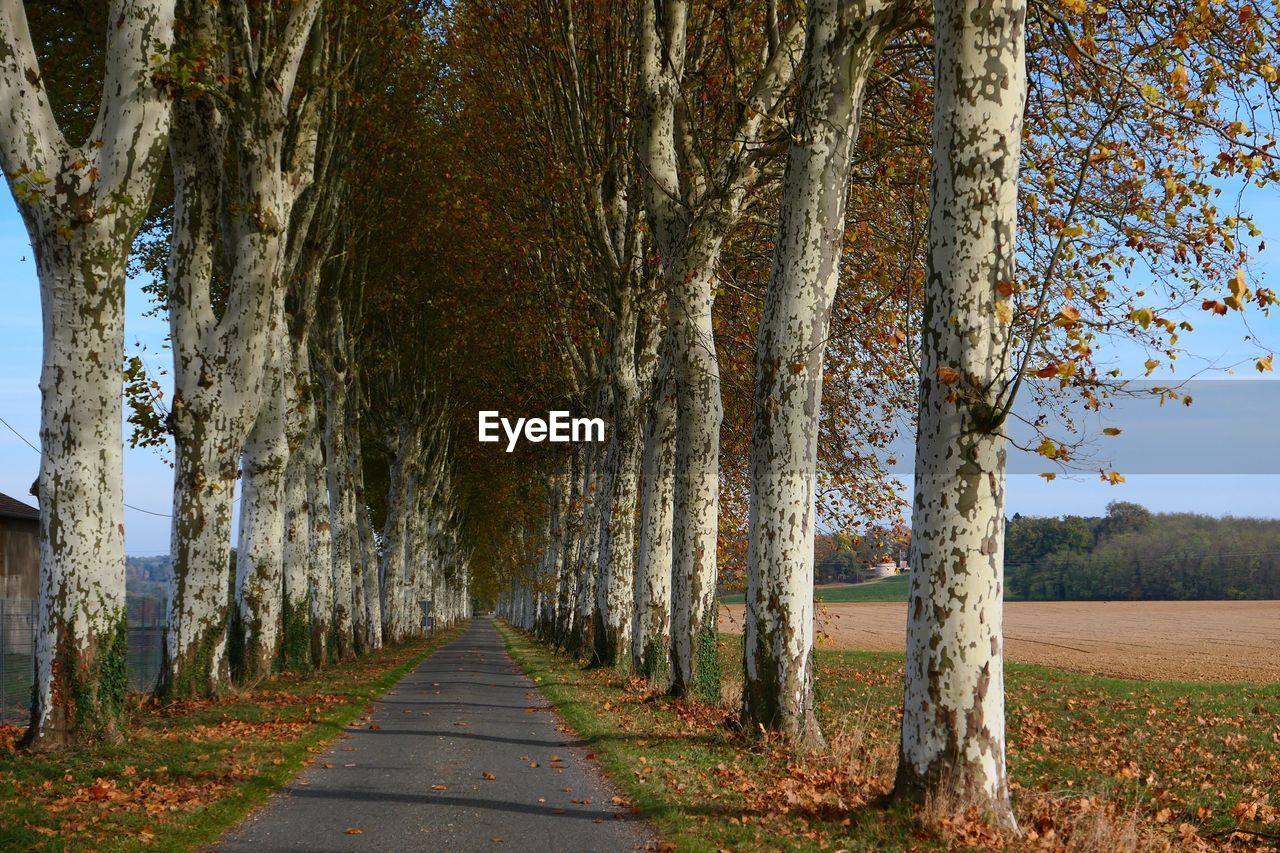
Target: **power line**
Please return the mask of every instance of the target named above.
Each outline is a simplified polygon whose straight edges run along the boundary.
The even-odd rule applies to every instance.
[[[33,444],[20,433],[15,428],[2,418],[0,418],[0,424],[2,424],[10,430],[15,435],[32,449],[39,453],[40,449]]]
[[[0,422],[29,447],[36,452],[41,453],[40,449],[19,432],[10,424],[0,416]],[[132,510],[157,517],[168,518],[172,518],[171,514],[160,513],[141,508],[130,504],[126,502],[122,502],[125,507]]]

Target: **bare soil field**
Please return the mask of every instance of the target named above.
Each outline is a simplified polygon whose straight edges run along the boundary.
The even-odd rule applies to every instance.
[[[1280,601],[1150,601],[1142,602],[1011,602],[1004,605],[1006,648],[1010,660],[1102,675],[1141,679],[1263,683],[1280,681]],[[901,651],[905,628],[905,603],[851,602],[818,604],[819,647],[880,651]],[[720,605],[720,630],[737,633],[742,632],[743,605]]]

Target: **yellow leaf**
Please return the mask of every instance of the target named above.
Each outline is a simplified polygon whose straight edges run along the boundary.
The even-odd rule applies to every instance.
[[[1115,436],[1121,434],[1121,429],[1114,427],[1108,427],[1103,429],[1103,434],[1110,436]]]
[[[1037,450],[1039,454],[1051,459],[1057,458],[1059,454],[1059,450],[1050,439],[1046,437],[1042,441]]]
[[[996,302],[995,309],[996,317],[1001,324],[1008,325],[1012,320],[1013,313],[1011,307],[1006,300],[1001,300]]]
[[[1056,473],[1050,472],[1045,472],[1038,475],[1047,481],[1052,481],[1056,479]]]
[[[1129,316],[1131,320],[1139,324],[1143,329],[1147,329],[1150,325],[1154,316],[1152,310],[1145,308],[1140,308],[1132,311]]]
[[[1239,302],[1243,302],[1249,299],[1250,293],[1243,268],[1237,268],[1236,273],[1229,283],[1229,288],[1233,297]]]
[[[1257,359],[1255,366],[1258,372],[1271,372],[1273,369],[1273,354],[1269,354],[1268,356]]]

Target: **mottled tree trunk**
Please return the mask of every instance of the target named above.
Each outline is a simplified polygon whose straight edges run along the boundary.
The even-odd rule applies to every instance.
[[[576,613],[575,608],[578,576],[577,572],[578,560],[582,545],[582,466],[589,452],[588,446],[582,445],[571,454],[569,467],[566,505],[563,522],[563,554],[558,582],[556,609],[555,643],[559,647],[567,647],[575,627]]]
[[[320,440],[314,427],[315,411],[314,401],[311,393],[298,393],[303,386],[295,372],[286,378],[285,390],[287,396],[286,427],[290,451],[286,468],[284,498],[285,517],[283,550],[284,570],[284,586],[282,608],[282,666],[288,671],[301,671],[324,664],[323,657],[313,658],[311,646],[312,555],[314,550],[311,536],[312,516],[318,509],[309,501],[309,477],[307,443]],[[303,364],[303,354],[299,353],[293,362]]]
[[[817,453],[824,359],[831,309],[839,279],[850,163],[867,72],[881,42],[886,3],[853,3],[846,0],[811,0],[807,6],[806,60],[785,175],[775,253],[758,336],[754,409],[742,714],[746,729],[779,729],[799,748],[819,748],[825,744],[813,710],[813,555]]]
[[[63,135],[50,107],[22,2],[0,3],[0,161],[31,241],[39,281],[43,324],[43,354],[41,372],[41,458],[37,487],[40,510],[40,600],[35,629],[35,683],[26,745],[52,746],[123,737],[125,706],[125,598],[121,412],[126,260],[160,174],[170,117],[170,99],[154,85],[152,60],[167,55],[173,38],[173,0],[113,0],[109,6],[104,87],[94,128],[82,145],[72,147]]]
[[[339,583],[340,579],[334,572],[332,525],[332,497],[329,491],[323,445],[324,435],[321,425],[313,421],[309,440],[302,447],[307,476],[310,535],[312,546],[307,565],[307,572],[311,581],[313,613],[323,612],[322,621],[329,627],[325,632],[325,646],[331,659],[349,652],[351,645],[342,634],[343,624],[339,617],[341,605],[350,593],[349,579],[344,588]],[[313,624],[309,644],[313,644],[317,633]]]
[[[593,612],[595,607],[601,520],[601,485],[603,464],[602,453],[598,446],[592,445],[589,450],[583,473],[583,522],[581,548],[578,556],[574,626],[568,647],[571,652],[589,655],[594,652],[594,629]]]
[[[675,466],[675,391],[669,355],[659,367],[650,404],[642,461],[643,483],[640,518],[639,551],[635,589],[635,626],[633,640],[633,666],[635,671],[663,690],[669,688],[670,670],[673,494]]]
[[[676,462],[673,495],[673,556],[671,650],[671,695],[694,697],[711,703],[720,701],[720,677],[716,597],[719,488],[719,434],[723,414],[718,363],[712,325],[712,262],[702,263],[674,273],[682,282],[669,306],[677,408]]]
[[[897,794],[906,798],[927,795],[979,805],[1001,823],[1014,825],[1006,767],[1002,637],[1005,441],[996,400],[1006,378],[1007,327],[999,317],[1000,285],[1014,280],[1016,270],[1017,183],[1025,89],[1024,25],[1026,8],[1023,0],[943,0],[936,5],[935,95],[930,219],[922,344],[921,389],[915,470],[905,694]]]
[[[712,321],[714,275],[723,242],[737,223],[744,201],[759,177],[760,138],[782,115],[803,38],[803,28],[793,23],[786,31],[772,30],[762,65],[744,97],[746,104],[719,155],[719,165],[709,174],[700,173],[690,146],[699,146],[689,112],[677,106],[698,96],[683,91],[688,4],[683,0],[657,0],[641,4],[639,150],[646,169],[645,198],[650,227],[661,255],[666,290],[677,399],[676,473],[674,487],[672,610],[672,694],[719,702],[720,688],[716,608],[719,477],[719,433],[722,417],[719,374]]]
[[[256,422],[245,444],[242,460],[242,484],[236,564],[236,598],[238,622],[239,678],[250,683],[274,672],[281,648],[285,518],[284,495],[286,468],[290,454],[286,431],[285,362],[290,356],[287,352],[278,351],[264,378],[265,387]],[[281,337],[286,338],[281,317]]]
[[[327,521],[332,544],[332,563],[329,569],[332,579],[332,630],[337,642],[336,653],[341,660],[353,656],[355,649],[354,586],[356,575],[363,576],[365,564],[361,558],[357,514],[363,507],[358,506],[353,479],[359,460],[349,443],[349,438],[354,432],[349,421],[356,416],[349,409],[346,370],[328,373],[323,382],[326,399],[326,416],[324,428],[325,461],[329,499]],[[359,622],[366,622],[363,614]]]
[[[192,439],[194,423],[210,434],[206,444],[229,455],[209,458],[187,452],[189,467],[175,470],[175,488],[195,494],[219,472],[234,464],[258,416],[269,367],[280,344],[283,289],[290,273],[286,268],[288,228],[294,204],[314,179],[317,99],[307,99],[295,114],[292,89],[321,0],[302,0],[288,17],[257,14],[230,28],[212,5],[183,0],[183,50],[209,49],[214,70],[224,70],[217,93],[192,86],[177,103],[170,151],[175,197],[167,282],[174,361],[174,408],[182,407],[188,423],[175,422],[172,436],[180,454]],[[176,555],[163,671],[157,690],[162,697],[215,695],[225,687],[225,612],[215,621],[210,606],[226,588],[216,580],[226,571],[230,547],[226,541],[220,554],[202,551],[200,564]],[[225,68],[242,49],[267,58],[264,85],[248,86],[245,78]],[[192,520],[174,513],[174,538]],[[211,470],[192,467],[207,462]]]
[[[351,587],[352,599],[352,624],[357,651],[365,651],[381,647],[381,624],[378,588],[377,551],[365,496],[362,447],[357,406],[349,406],[347,425],[348,473],[352,489],[352,506],[353,540]]]
[[[40,512],[39,606],[35,636],[36,676],[31,722],[24,742],[33,745],[60,746],[102,738],[114,742],[124,737],[126,637],[121,412],[124,317],[124,247],[118,239],[88,240],[78,234],[70,242],[33,235],[45,320],[44,361],[41,373],[41,461],[38,485]]]
[[[613,428],[602,485],[601,533],[599,551],[599,580],[594,631],[595,659],[599,663],[629,672],[634,608],[636,514],[644,436],[644,405],[637,366],[637,313],[634,295],[624,293],[613,327],[613,355],[611,362]]]
[[[382,537],[382,552],[379,572],[381,583],[381,611],[383,643],[390,644],[402,643],[407,628],[404,593],[409,514],[412,510],[412,488],[420,445],[418,425],[402,422],[397,428],[397,438],[395,454],[390,472],[385,521]]]
[[[230,560],[233,495],[237,473],[234,450],[226,445],[225,436],[229,429],[220,419],[195,418],[181,397],[175,395],[168,422],[172,433],[185,435],[185,441],[175,442],[175,469],[170,553],[175,569],[170,575],[164,657],[175,666],[162,666],[156,691],[161,695],[218,695],[228,684],[226,579]],[[191,681],[173,682],[179,672],[189,672]]]

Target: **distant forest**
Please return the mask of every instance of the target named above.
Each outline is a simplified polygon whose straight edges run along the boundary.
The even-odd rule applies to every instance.
[[[1068,516],[1049,518],[1014,515],[1007,526],[1005,565],[1007,596],[1013,598],[1044,600],[1082,600],[1273,599],[1280,598],[1280,521],[1248,518],[1216,518],[1186,513],[1156,514],[1133,502],[1112,502],[1104,517]]]

